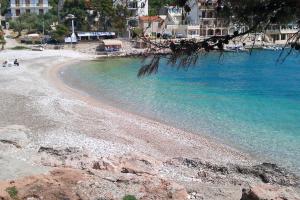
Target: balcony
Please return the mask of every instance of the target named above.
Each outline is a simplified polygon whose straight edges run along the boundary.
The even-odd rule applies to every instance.
[[[46,8],[50,6],[47,4],[11,4],[11,8],[37,8],[35,7]]]
[[[36,6],[37,7],[43,8],[48,7],[48,4],[37,3]]]

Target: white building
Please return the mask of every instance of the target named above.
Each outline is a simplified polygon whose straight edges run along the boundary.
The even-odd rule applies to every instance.
[[[139,17],[146,16],[148,16],[148,0],[115,0],[114,3],[116,5],[121,5],[126,6],[129,12],[129,16],[131,16],[127,18],[127,27],[128,37],[130,37],[132,32],[132,29],[139,27]]]
[[[299,31],[297,24],[289,23],[291,24],[283,25],[278,25],[274,24],[270,25],[268,29],[266,31],[266,35],[270,41],[268,41],[277,44],[285,44],[288,40],[290,38],[296,33]]]
[[[115,6],[116,4],[125,5],[126,5],[128,10],[129,10],[131,18],[132,17],[137,17],[144,16],[148,16],[148,0],[115,0],[114,2]]]
[[[160,17],[165,20],[165,28],[163,29],[163,33],[173,35],[173,37],[195,38],[199,38],[200,29],[200,25],[195,22],[191,23],[187,20],[183,20],[183,9],[179,7],[175,6],[169,6],[162,9],[161,9],[160,13]]]
[[[200,31],[200,36],[201,38],[205,38],[210,37],[214,35],[220,36],[227,35],[229,34],[229,30],[230,28],[228,23],[226,23],[224,19],[218,18],[216,12],[217,0],[198,0],[199,13],[200,13],[199,17]]]
[[[167,11],[162,12],[165,16],[161,16],[165,21],[166,27],[166,31],[175,36],[178,34],[182,35],[186,38],[191,38],[202,39],[216,35],[227,35],[229,32],[229,25],[225,23],[224,19],[217,18],[216,13],[216,6],[217,0],[189,0],[189,5],[192,10],[188,13],[183,21],[183,10],[180,8],[172,6],[166,7]]]
[[[10,3],[10,7],[12,19],[13,18],[20,16],[21,14],[28,13],[44,14],[48,12],[49,8],[48,0],[11,0]]]

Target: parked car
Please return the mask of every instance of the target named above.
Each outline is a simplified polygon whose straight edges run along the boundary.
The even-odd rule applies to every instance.
[[[48,38],[44,40],[44,43],[49,44],[58,45],[56,44],[61,44],[61,42],[52,38]]]
[[[180,33],[176,33],[175,36],[177,38],[184,38],[184,34]]]
[[[44,50],[44,46],[42,45],[37,45],[35,46],[34,46],[31,48],[33,52],[34,51],[43,51]]]
[[[162,36],[163,39],[171,39],[172,38],[172,34],[168,33],[164,33]]]

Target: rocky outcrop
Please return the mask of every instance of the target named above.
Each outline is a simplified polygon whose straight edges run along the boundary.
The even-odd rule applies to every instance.
[[[218,177],[222,177],[223,179],[232,180],[236,177],[242,177],[251,178],[254,180],[259,180],[264,183],[277,184],[282,186],[286,186],[299,187],[300,185],[300,180],[298,176],[290,172],[285,169],[280,167],[275,164],[268,163],[264,163],[257,165],[252,166],[230,165],[222,166],[224,165],[217,165],[207,162],[203,162],[198,159],[176,158],[174,160],[178,161],[189,168],[193,168],[199,170],[198,175],[204,178],[208,178],[210,174],[219,175]]]
[[[77,188],[78,194],[82,199],[92,199],[96,196],[100,199],[122,199],[123,196],[127,194],[131,194],[142,200],[151,199],[171,199],[182,200],[187,199],[188,195],[186,189],[182,186],[174,182],[167,180],[161,178],[156,176],[143,175],[139,175],[128,173],[124,174],[120,173],[108,173],[104,171],[96,171],[94,178],[85,182],[81,182]]]
[[[267,184],[260,184],[262,185],[257,185],[248,189],[243,189],[242,197],[241,200],[300,200],[300,198],[296,193],[294,190],[293,192],[291,188],[281,187],[271,185]]]
[[[52,171],[47,175],[43,175],[25,178],[20,180],[8,182],[0,182],[0,199],[7,200],[12,199],[7,189],[10,188],[14,188],[18,200],[19,199],[28,199],[59,200],[63,199],[82,200],[100,199],[113,200],[118,200],[129,194],[133,195],[142,200],[155,199],[163,199],[186,200],[188,195],[185,188],[173,182],[154,176],[144,175],[146,174],[139,175],[128,173],[121,173],[103,170],[97,170],[87,171],[75,169],[60,168]]]
[[[15,146],[17,148],[21,148],[21,147],[17,142],[9,140],[1,139],[3,140],[0,140],[1,143],[8,144]]]
[[[239,173],[257,177],[261,179],[264,183],[278,184],[284,186],[300,186],[300,182],[299,177],[283,168],[280,167],[275,164],[267,163],[261,163],[263,164],[252,166],[235,166],[235,171]]]

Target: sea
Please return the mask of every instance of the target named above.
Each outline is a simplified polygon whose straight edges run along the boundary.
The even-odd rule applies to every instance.
[[[158,73],[142,77],[137,76],[138,71],[148,60],[144,61],[140,58],[110,58],[93,61],[85,61],[62,68],[60,72],[61,79],[68,85],[107,104],[190,132],[208,137],[248,153],[260,160],[266,162],[271,162],[287,168],[300,175],[300,52],[293,52],[285,58],[281,51],[254,50],[250,53],[216,53],[201,54],[195,64],[187,68],[182,66],[169,64],[168,58],[162,58],[159,65]]]

